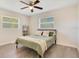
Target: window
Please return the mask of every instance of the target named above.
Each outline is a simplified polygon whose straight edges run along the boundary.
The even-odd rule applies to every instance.
[[[44,18],[40,19],[39,24],[39,28],[42,29],[52,29],[54,26],[54,21],[53,17],[47,17],[49,18]]]
[[[17,18],[7,17],[2,17],[2,24],[3,28],[18,28],[18,19]]]

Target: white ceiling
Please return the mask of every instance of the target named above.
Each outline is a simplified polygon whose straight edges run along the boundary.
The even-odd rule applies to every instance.
[[[40,0],[40,3],[36,5],[42,6],[40,7],[43,7],[43,10],[36,9],[35,8],[33,13],[32,14],[28,8],[23,10],[19,9],[21,8],[25,6],[27,6],[23,4],[18,1],[22,1],[20,0],[0,0],[0,8],[2,8],[13,11],[21,13],[27,15],[31,15],[44,12],[55,9],[61,8],[65,6],[66,6],[77,3],[77,0]],[[21,0],[23,1],[28,2],[29,0]]]

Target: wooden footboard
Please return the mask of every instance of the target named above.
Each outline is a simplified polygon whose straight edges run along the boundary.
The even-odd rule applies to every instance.
[[[18,48],[18,42],[16,40],[16,48]]]

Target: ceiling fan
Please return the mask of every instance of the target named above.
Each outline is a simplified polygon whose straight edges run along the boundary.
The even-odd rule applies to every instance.
[[[30,1],[29,3],[27,3],[23,1],[19,1],[22,3],[28,6],[22,8],[20,9],[24,9],[28,8],[32,11],[30,12],[34,12],[34,10],[32,9],[36,8],[42,10],[43,8],[35,5],[41,2],[38,0],[34,0]]]

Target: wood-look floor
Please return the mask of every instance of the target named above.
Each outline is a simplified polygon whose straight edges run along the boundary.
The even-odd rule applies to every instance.
[[[15,44],[9,44],[7,45],[1,46],[0,49],[0,58],[38,58],[38,54],[34,51],[31,49],[25,47],[19,46],[20,47],[16,49]],[[45,58],[78,58],[79,56],[77,55],[79,55],[76,49],[74,48],[63,46],[59,45],[55,45],[53,46],[46,51],[44,55]]]

